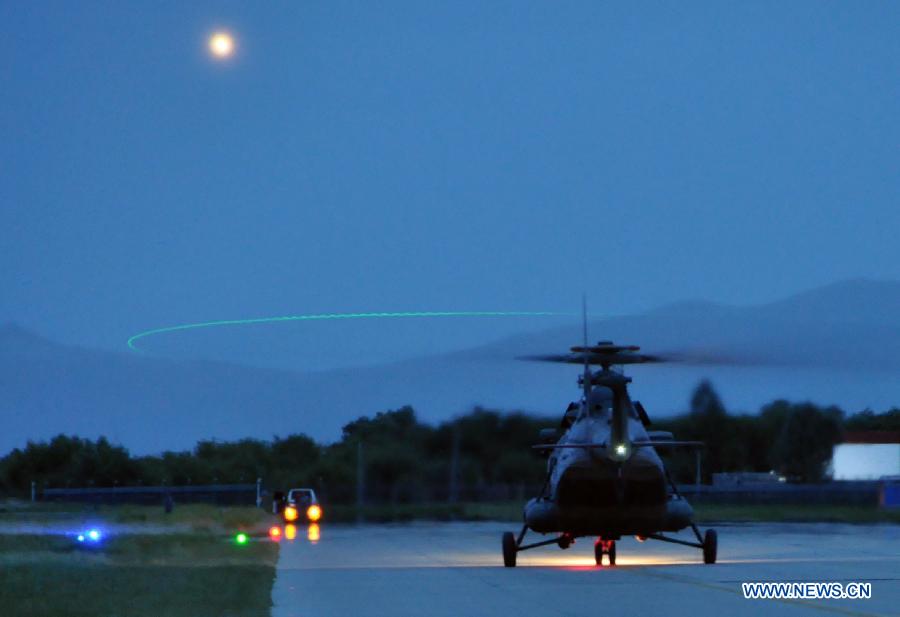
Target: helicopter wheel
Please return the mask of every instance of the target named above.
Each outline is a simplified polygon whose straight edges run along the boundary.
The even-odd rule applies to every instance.
[[[603,556],[605,553],[608,557],[610,567],[616,565],[616,544],[614,540],[605,541],[607,540],[598,539],[595,543],[594,549],[596,566],[602,566]]]
[[[505,567],[516,567],[517,552],[517,548],[515,536],[512,532],[505,532],[502,537],[502,548],[504,564]]]
[[[703,558],[705,564],[713,564],[716,562],[717,554],[717,532],[713,529],[708,529],[704,535],[703,548]]]

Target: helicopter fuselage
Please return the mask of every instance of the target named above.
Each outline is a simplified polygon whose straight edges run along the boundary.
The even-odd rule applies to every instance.
[[[611,567],[616,564],[616,541],[625,534],[702,549],[704,564],[716,563],[718,541],[716,531],[708,528],[703,535],[693,520],[693,511],[669,477],[656,448],[697,447],[702,443],[694,441],[676,441],[670,432],[645,430],[652,423],[643,406],[630,400],[627,387],[632,380],[611,366],[660,361],[660,357],[636,353],[639,347],[602,341],[595,346],[587,346],[587,317],[584,309],[584,345],[570,348],[571,354],[534,356],[536,360],[583,365],[583,374],[578,380],[584,391],[580,404],[571,403],[562,418],[563,435],[556,440],[554,428],[541,431],[542,443],[533,447],[548,454],[547,479],[538,497],[527,502],[524,509],[524,524],[518,536],[506,531],[501,538],[504,567],[516,567],[518,553],[552,544],[566,550],[578,537],[595,536],[594,555],[598,567],[606,559]],[[543,534],[559,534],[554,538],[524,543],[529,530]],[[673,537],[663,532],[676,532],[691,527],[696,541]],[[601,365],[602,371],[591,372],[590,365]]]
[[[524,515],[528,527],[540,533],[561,532],[577,536],[586,535],[615,539],[623,535],[647,535],[663,531],[677,531],[691,524],[692,509],[686,501],[670,494],[667,488],[667,479],[662,460],[652,446],[647,432],[627,395],[615,396],[609,389],[600,387],[592,390],[588,401],[582,401],[575,420],[553,448],[548,461],[548,482],[544,494],[526,503]]]

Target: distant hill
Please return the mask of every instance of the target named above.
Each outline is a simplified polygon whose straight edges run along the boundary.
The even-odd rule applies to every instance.
[[[879,282],[867,280],[856,280],[838,283],[799,294],[765,305],[740,307],[728,306],[702,301],[683,302],[669,305],[638,315],[590,321],[589,330],[593,339],[607,339],[638,344],[648,351],[714,352],[750,363],[757,361],[769,364],[839,367],[851,366],[882,371],[900,368],[896,345],[900,340],[900,282]],[[580,324],[514,337],[464,353],[469,356],[486,356],[506,350],[515,354],[544,353],[578,342],[582,336]]]
[[[514,361],[515,356],[562,351],[581,340],[580,324],[526,333],[474,349],[363,369],[301,373],[206,362],[182,362],[136,354],[93,350],[57,344],[12,324],[0,327],[0,415],[6,428],[0,436],[0,452],[62,432],[89,437],[105,435],[139,453],[188,448],[201,438],[231,439],[303,432],[323,440],[337,439],[342,425],[361,415],[412,403],[423,419],[436,421],[467,411],[474,405],[554,413],[578,396],[575,367]],[[778,397],[837,404],[852,412],[867,407],[883,409],[900,404],[900,282],[853,280],[819,288],[762,306],[733,307],[698,301],[673,304],[643,314],[589,322],[591,338],[639,344],[649,352],[681,351],[742,360],[744,366],[644,366],[632,368],[634,397],[642,400],[652,415],[669,415],[684,410],[692,387],[704,376],[712,379],[730,409],[756,411],[760,405]]]

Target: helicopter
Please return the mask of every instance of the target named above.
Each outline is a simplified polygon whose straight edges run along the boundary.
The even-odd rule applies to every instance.
[[[632,379],[614,368],[632,364],[667,361],[666,357],[639,353],[640,347],[603,341],[593,346],[587,346],[587,327],[585,318],[583,345],[571,347],[568,354],[532,356],[525,359],[584,365],[578,381],[584,392],[580,403],[571,403],[563,416],[559,429],[541,430],[542,443],[532,447],[548,456],[547,476],[540,494],[526,503],[523,511],[524,524],[518,535],[508,531],[502,535],[503,566],[515,568],[519,552],[553,544],[567,550],[578,537],[594,537],[595,563],[601,567],[605,555],[611,567],[616,564],[616,541],[628,534],[642,540],[651,539],[701,549],[704,564],[716,563],[718,542],[716,529],[707,529],[703,535],[693,519],[693,510],[670,477],[657,450],[680,447],[699,448],[703,442],[675,440],[670,432],[648,430],[651,420],[640,402],[631,400],[627,388]],[[553,539],[523,544],[528,530],[542,534],[557,534]],[[689,528],[693,531],[696,541],[678,539],[665,534]],[[600,370],[592,371],[590,366],[599,366]]]

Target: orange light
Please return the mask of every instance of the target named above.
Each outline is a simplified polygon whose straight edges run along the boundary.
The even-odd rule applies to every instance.
[[[269,534],[270,538],[274,541],[280,541],[282,534],[281,528],[277,526],[272,526],[269,530]]]
[[[297,520],[298,516],[298,512],[295,506],[286,506],[284,510],[284,516],[285,520],[289,521],[293,521]]]
[[[308,528],[308,540],[313,544],[317,543],[320,538],[320,529],[319,525],[315,523],[311,523]]]
[[[293,541],[296,537],[297,533],[297,529],[295,525],[291,524],[286,524],[284,531],[285,536],[289,541]]]
[[[310,521],[314,523],[320,519],[322,515],[322,511],[319,505],[313,503],[307,510],[307,516]]]

